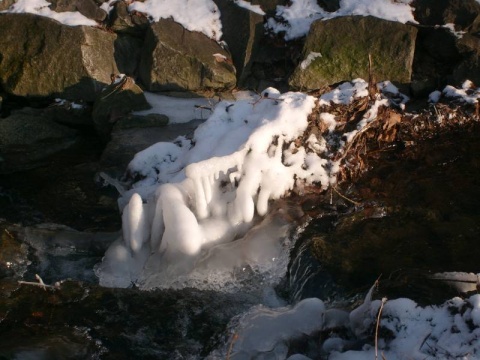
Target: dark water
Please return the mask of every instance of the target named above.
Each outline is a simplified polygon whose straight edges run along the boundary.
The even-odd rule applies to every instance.
[[[351,306],[380,275],[379,297],[409,297],[422,303],[441,302],[459,293],[439,282],[430,280],[428,276],[437,271],[479,272],[480,247],[476,246],[480,235],[480,139],[477,131],[448,134],[405,149],[392,149],[370,157],[371,170],[360,180],[339,189],[343,195],[361,204],[355,205],[333,193],[302,200],[310,219],[292,252],[288,276],[277,288],[278,294],[291,303],[312,296],[320,297],[332,306]],[[259,301],[257,294],[239,292],[230,294],[192,289],[142,292],[136,289],[109,289],[98,287],[92,269],[116,234],[95,232],[77,233],[70,229],[42,229],[13,226],[4,212],[7,221],[0,222],[0,359],[192,359],[205,357],[213,350],[225,344],[229,335],[227,323]],[[36,273],[41,274],[46,283],[52,283],[70,274],[71,279],[62,283],[59,290],[17,284],[18,279],[33,281]],[[25,206],[26,212],[17,207],[15,216],[31,215],[33,206]],[[67,209],[70,203],[65,199],[61,209]],[[46,214],[37,209],[40,218]],[[55,220],[55,212],[47,216]]]

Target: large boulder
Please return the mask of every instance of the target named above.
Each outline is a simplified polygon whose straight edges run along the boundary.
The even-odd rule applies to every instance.
[[[42,165],[50,159],[54,155],[74,145],[77,139],[77,131],[57,123],[44,114],[42,111],[31,109],[23,109],[25,110],[15,112],[10,116],[0,120],[0,173],[5,173],[19,171],[37,167]]]
[[[188,31],[179,24],[170,19],[161,19],[160,21],[152,24],[147,32],[140,67],[140,78],[149,91],[188,91],[221,90],[233,88],[236,83],[235,69],[230,63],[230,54],[217,43],[201,33]]]
[[[51,96],[62,97],[72,100],[82,100],[93,101],[97,92],[110,82],[110,74],[118,72],[114,58],[114,43],[116,35],[97,28],[82,26],[72,27],[66,26],[48,18],[27,14],[0,14],[0,80],[0,84],[4,91],[14,95],[28,97],[47,97]]]
[[[412,26],[372,17],[349,16],[336,18],[325,21],[320,20],[313,23],[304,45],[302,58],[289,81],[291,86],[298,89],[314,90],[330,84],[359,77],[366,79],[369,75],[369,53],[373,60],[373,72],[377,80],[388,80],[400,83],[409,83],[411,79],[417,29]]]

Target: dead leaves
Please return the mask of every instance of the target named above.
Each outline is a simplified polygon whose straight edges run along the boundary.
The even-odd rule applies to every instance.
[[[377,142],[385,142],[390,143],[396,140],[397,133],[398,129],[398,126],[402,120],[402,115],[396,112],[391,109],[387,109],[383,117],[382,121],[381,130],[377,137]]]

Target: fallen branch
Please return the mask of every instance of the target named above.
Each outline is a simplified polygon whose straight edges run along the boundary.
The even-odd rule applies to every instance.
[[[58,289],[60,288],[60,284],[61,283],[57,282],[53,285],[49,285],[45,284],[41,278],[38,274],[34,275],[38,282],[32,282],[22,281],[18,281],[19,284],[24,285],[38,286],[43,288],[46,292],[47,288],[52,289]]]
[[[332,187],[333,191],[335,191],[335,193],[344,199],[350,202],[356,206],[360,206],[362,204],[360,203],[355,201],[347,197],[339,192],[336,187]]]

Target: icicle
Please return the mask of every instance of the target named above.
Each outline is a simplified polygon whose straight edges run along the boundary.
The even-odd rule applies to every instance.
[[[124,225],[124,229],[123,234],[126,245],[135,253],[139,252],[143,244],[149,237],[143,205],[142,198],[136,193],[134,193],[123,213],[122,218]]]
[[[161,201],[163,202],[163,218],[165,226],[164,236],[163,234],[161,249],[165,249],[167,247],[173,251],[175,250],[190,255],[198,254],[204,242],[203,235],[196,218],[192,211],[187,206],[184,197],[181,191],[177,186],[170,184],[164,184],[163,188]]]
[[[156,200],[154,213],[152,222],[150,243],[151,241],[151,249],[155,252],[159,247],[165,228],[163,218],[163,204],[161,196],[162,192],[162,185],[156,190]]]
[[[210,176],[205,176],[200,180],[202,181],[205,198],[206,203],[207,205],[211,202],[212,198],[212,185],[213,185],[209,180]]]
[[[203,219],[208,217],[208,211],[205,193],[203,184],[202,183],[202,178],[200,177],[199,177],[190,178],[193,180],[194,184],[195,194],[194,193],[195,199],[195,207],[196,213],[199,219]]]

